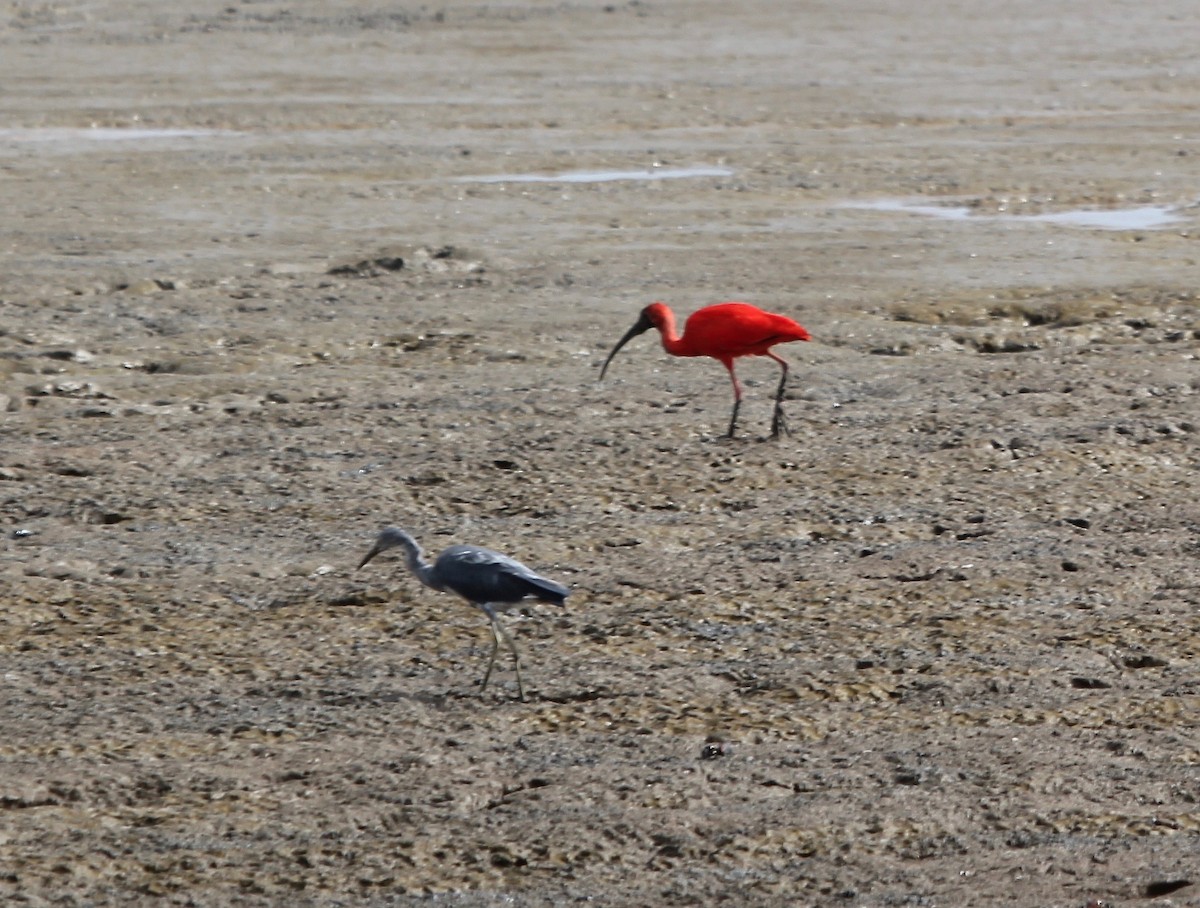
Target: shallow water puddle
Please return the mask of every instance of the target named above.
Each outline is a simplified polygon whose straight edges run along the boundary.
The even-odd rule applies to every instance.
[[[91,128],[48,128],[0,128],[0,142],[16,142],[20,143],[90,141],[143,141],[157,139],[192,138],[222,134],[215,130],[192,129],[112,128],[97,127]]]
[[[687,168],[658,168],[630,171],[574,171],[557,174],[507,174],[460,177],[454,182],[489,183],[583,183],[628,180],[652,180],[700,177],[718,177],[734,175],[732,170],[719,167],[691,167]]]
[[[1027,219],[1043,222],[1115,230],[1140,229],[1159,229],[1179,222],[1184,219],[1174,213],[1175,209],[1167,206],[1144,206],[1130,209],[1094,210],[1077,210],[1032,216]]]
[[[975,213],[971,207],[959,205],[935,205],[895,200],[877,200],[879,201],[847,203],[841,207],[877,211],[907,213],[958,221],[1006,221],[1035,222],[1110,230],[1144,230],[1165,228],[1184,220],[1173,206],[1145,206],[1123,209],[1080,209],[1036,215],[986,214]]]

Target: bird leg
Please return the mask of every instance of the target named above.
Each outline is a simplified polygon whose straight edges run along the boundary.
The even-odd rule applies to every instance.
[[[736,399],[733,406],[727,437],[731,439],[734,437],[737,417],[740,404],[740,400]]]
[[[480,689],[481,693],[485,690],[489,680],[500,643],[500,639],[496,630],[496,620],[494,616],[491,619],[490,625],[494,641],[489,660],[487,669],[483,678]]]
[[[735,399],[732,411],[727,437],[731,439],[734,437],[737,417],[742,397],[742,390],[735,372],[732,359],[727,361],[723,360],[723,362],[729,372],[733,386]]]
[[[775,407],[772,421],[771,438],[790,435],[782,408],[785,390],[789,369],[787,362],[768,350],[766,355],[773,359],[781,365],[782,370],[781,379],[775,397]]]
[[[520,699],[526,701],[521,674],[519,653],[514,641],[500,624],[496,615],[490,609],[484,608],[489,616],[494,642],[487,669],[480,688],[481,693],[485,690],[491,674],[502,637],[507,644],[513,656],[517,679]]]
[[[521,671],[519,654],[514,640],[497,621],[495,626],[499,630],[500,634],[508,644],[513,656],[515,669],[518,685],[519,697],[523,703],[526,699],[521,676]]]

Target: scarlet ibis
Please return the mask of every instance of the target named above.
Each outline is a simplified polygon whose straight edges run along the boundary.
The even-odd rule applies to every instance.
[[[484,612],[489,618],[494,642],[486,672],[480,687],[481,693],[487,687],[502,637],[513,654],[520,699],[525,699],[520,669],[520,658],[514,641],[499,623],[497,612],[505,612],[526,599],[562,605],[570,592],[566,586],[540,576],[519,561],[489,549],[468,545],[454,545],[444,550],[432,565],[425,560],[423,550],[410,534],[396,527],[387,527],[381,531],[374,545],[358,565],[360,569],[383,551],[395,547],[404,548],[408,568],[423,585],[435,590],[453,592]]]
[[[779,363],[783,370],[776,394],[771,433],[772,439],[788,432],[782,408],[783,397],[789,369],[788,363],[770,349],[776,344],[811,340],[808,331],[794,320],[782,315],[768,312],[743,302],[726,302],[703,307],[687,317],[683,337],[677,335],[675,316],[669,307],[660,301],[647,306],[631,329],[617,342],[602,367],[601,380],[614,356],[630,340],[654,327],[660,332],[664,349],[673,356],[708,356],[718,360],[726,367],[732,381],[735,398],[727,437],[733,437],[742,396],[742,390],[734,369],[734,359],[745,356],[767,356]]]

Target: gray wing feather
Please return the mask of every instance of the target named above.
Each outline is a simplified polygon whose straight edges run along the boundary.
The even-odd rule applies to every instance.
[[[529,598],[561,605],[569,593],[568,587],[540,576],[518,561],[500,553],[481,547],[460,545],[448,548],[436,559],[435,570],[438,581],[445,587],[474,603],[514,603]]]

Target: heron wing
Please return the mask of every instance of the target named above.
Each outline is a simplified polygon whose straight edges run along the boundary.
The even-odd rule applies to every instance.
[[[435,568],[439,581],[447,588],[473,603],[515,603],[528,598],[561,605],[570,591],[566,586],[540,576],[519,561],[497,552],[476,546],[451,546],[438,557]]]

